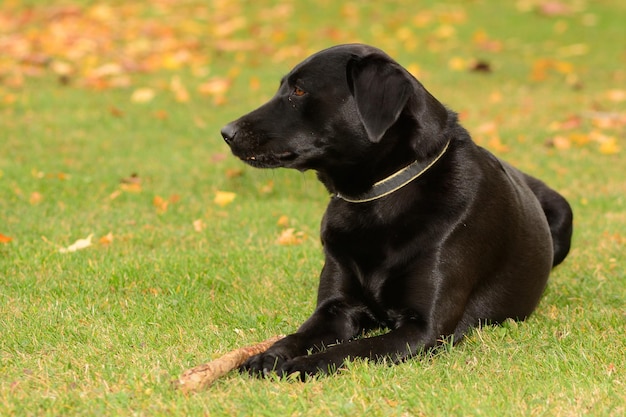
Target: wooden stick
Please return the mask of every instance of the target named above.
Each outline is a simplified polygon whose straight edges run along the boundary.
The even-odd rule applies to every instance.
[[[283,335],[278,335],[257,344],[236,349],[231,351],[212,361],[187,370],[182,374],[178,380],[173,381],[174,386],[186,393],[207,388],[216,380],[234,369],[239,367],[250,357],[260,353],[264,352],[276,342],[284,337]]]

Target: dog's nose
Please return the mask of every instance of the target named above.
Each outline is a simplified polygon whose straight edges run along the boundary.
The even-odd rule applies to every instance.
[[[229,123],[221,129],[221,134],[227,144],[230,144],[234,139],[237,133],[237,130],[233,123]]]

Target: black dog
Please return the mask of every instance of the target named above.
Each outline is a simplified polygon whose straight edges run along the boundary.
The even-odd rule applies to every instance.
[[[517,170],[474,143],[453,112],[436,100],[416,79],[381,50],[358,44],[332,47],[307,58],[282,79],[277,93],[268,103],[224,127],[221,132],[234,154],[250,165],[263,168],[286,167],[302,170],[313,169],[332,195],[320,227],[326,262],[321,273],[316,312],[297,330],[264,353],[251,358],[241,368],[256,375],[275,371],[281,375],[299,372],[302,377],[339,368],[348,358],[401,360],[440,344],[442,340],[460,341],[470,328],[511,318],[522,321],[536,308],[552,267],[563,261],[569,251],[572,231],[572,213],[567,200],[540,181]],[[391,331],[375,337],[358,338],[364,331],[385,327]]]

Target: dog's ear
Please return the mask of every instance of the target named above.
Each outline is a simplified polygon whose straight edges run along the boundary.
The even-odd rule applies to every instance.
[[[436,138],[445,127],[449,111],[416,80],[412,80],[411,76],[397,64],[384,55],[372,54],[364,57],[353,56],[347,64],[347,78],[350,91],[355,99],[357,110],[371,141],[379,142],[389,128],[396,122],[412,95],[410,110],[419,125],[421,137],[426,138]]]
[[[412,90],[412,86],[407,74],[396,64],[391,61],[385,56],[378,54],[373,54],[362,57],[353,56],[349,61],[346,68],[348,85],[351,93],[354,98],[359,116],[372,142],[379,142],[386,132],[397,120],[406,105]]]

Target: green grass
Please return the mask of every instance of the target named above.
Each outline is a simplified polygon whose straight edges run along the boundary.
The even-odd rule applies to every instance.
[[[46,50],[47,57],[76,65],[67,85],[47,66],[34,66],[14,53],[0,52],[0,233],[13,239],[0,245],[0,415],[351,415],[620,416],[626,414],[626,305],[626,174],[626,103],[610,93],[626,89],[624,5],[617,1],[573,2],[567,14],[546,15],[536,11],[542,1],[419,2],[409,1],[347,3],[305,0],[297,2],[181,2],[111,3],[111,46],[78,57],[59,47]],[[169,384],[184,370],[234,348],[296,329],[314,308],[317,277],[323,261],[317,227],[328,197],[312,173],[254,170],[232,157],[219,136],[219,127],[270,98],[281,76],[308,54],[332,44],[353,41],[375,44],[418,72],[420,79],[435,96],[459,112],[478,142],[558,189],[569,199],[576,215],[572,254],[554,272],[540,306],[530,320],[474,331],[464,343],[395,367],[358,362],[336,376],[300,383],[251,379],[232,373],[205,392],[184,396]],[[159,39],[174,39],[175,48],[149,44],[154,53],[130,54],[139,62],[167,62],[166,55],[185,46],[193,59],[175,67],[163,64],[127,74],[126,86],[98,89],[84,81],[90,69],[121,60],[122,51]],[[43,34],[62,8],[34,0],[0,5],[0,44],[7,46]],[[306,236],[300,245],[284,246],[275,243],[283,228],[276,223],[281,215]],[[198,86],[214,77],[228,77],[233,83],[221,100],[198,92]],[[94,245],[73,253],[60,253],[58,249],[94,233]],[[173,77],[179,77],[190,93],[190,100],[179,103],[170,90]],[[130,101],[136,88],[151,88],[157,96],[145,104]],[[120,181],[136,173],[141,180],[141,192],[122,191]],[[212,201],[217,190],[237,193],[233,203],[222,208]],[[224,40],[254,42],[250,50],[221,51]],[[81,0],[77,9],[87,28],[99,27],[86,17],[95,4]],[[472,65],[473,59],[488,62],[491,73],[471,72],[453,63]],[[582,120],[570,130],[551,128],[574,115]],[[223,34],[215,27],[239,16],[246,18]],[[554,60],[539,78],[532,74],[541,59]],[[165,211],[154,206],[155,197],[171,200]],[[598,125],[599,117],[613,117],[613,126]],[[571,147],[549,145],[560,135]],[[115,239],[108,245],[98,241],[110,231]],[[614,153],[600,145],[614,139]],[[202,231],[193,230],[196,219],[204,223]],[[491,43],[480,43],[480,31]],[[30,4],[31,20],[23,19]]]

